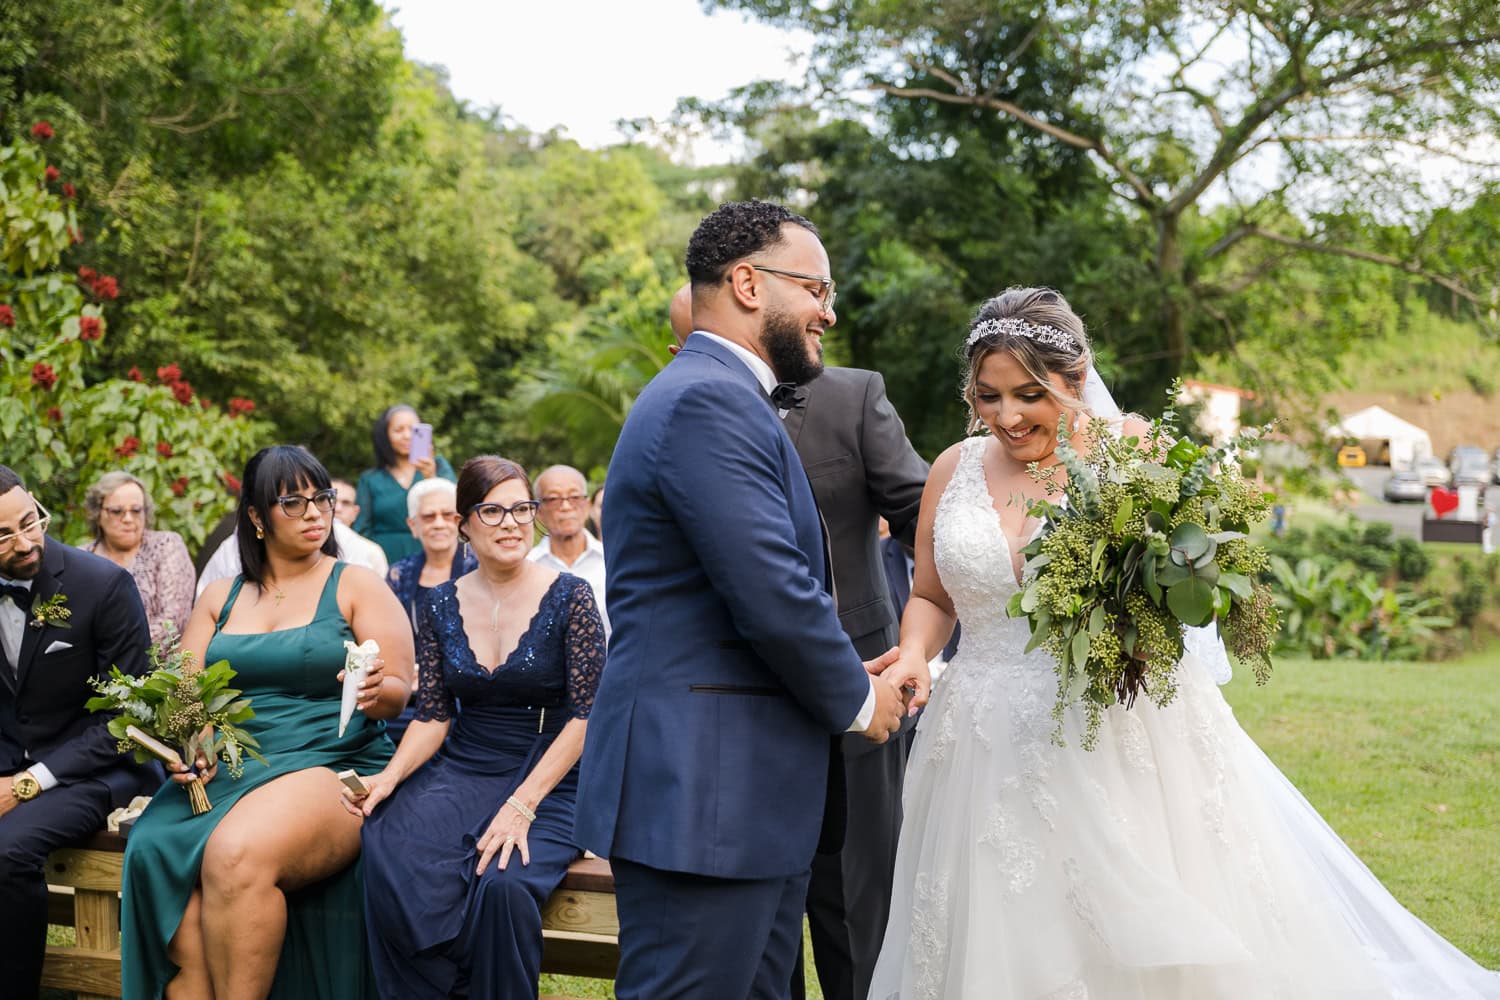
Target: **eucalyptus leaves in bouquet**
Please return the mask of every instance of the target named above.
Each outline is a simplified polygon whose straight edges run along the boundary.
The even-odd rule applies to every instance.
[[[1175,697],[1185,627],[1217,624],[1229,651],[1252,666],[1258,683],[1268,680],[1278,619],[1270,589],[1257,578],[1268,562],[1266,551],[1248,539],[1250,526],[1267,518],[1273,498],[1242,476],[1234,455],[1259,440],[1262,431],[1249,428],[1221,447],[1204,447],[1180,436],[1171,408],[1140,437],[1116,435],[1104,420],[1091,420],[1078,438],[1060,430],[1057,465],[1044,469],[1033,464],[1028,471],[1046,486],[1048,499],[1030,501],[1028,513],[1044,519],[1043,531],[1026,548],[1025,586],[1010,599],[1009,614],[1027,617],[1032,635],[1027,651],[1040,647],[1055,659],[1058,678],[1054,742],[1062,743],[1062,722],[1069,705],[1081,704],[1085,712],[1084,748],[1093,749],[1105,709],[1117,703],[1130,707],[1142,691],[1160,707]],[[1074,446],[1082,438],[1089,442],[1087,450]]]
[[[100,693],[85,704],[88,710],[118,712],[107,724],[108,731],[118,740],[121,752],[132,751],[138,763],[156,757],[169,762],[194,762],[200,752],[210,764],[221,759],[235,778],[242,774],[245,754],[265,764],[255,737],[241,727],[255,715],[250,700],[229,684],[236,675],[226,659],[201,668],[194,668],[192,654],[181,649],[175,631],[170,631],[148,651],[152,672],[136,677],[112,667],[108,676],[91,679],[91,685]],[[188,787],[195,815],[212,808],[201,780],[194,780]]]

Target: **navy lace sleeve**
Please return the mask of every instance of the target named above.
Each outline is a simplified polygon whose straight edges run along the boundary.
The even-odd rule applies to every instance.
[[[415,695],[415,721],[450,721],[454,714],[455,700],[445,680],[440,624],[445,608],[453,604],[452,587],[446,587],[447,595],[442,595],[437,587],[431,591],[427,600],[422,601],[418,613],[415,640],[419,685]]]
[[[604,629],[591,586],[585,581],[578,579],[569,596],[567,628],[564,641],[567,676],[567,710],[571,718],[586,719],[590,713],[605,660],[606,646]]]

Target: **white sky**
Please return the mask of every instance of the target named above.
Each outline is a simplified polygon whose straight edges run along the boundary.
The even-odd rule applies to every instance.
[[[720,99],[732,88],[758,79],[800,77],[811,40],[805,34],[784,32],[730,13],[705,14],[696,0],[387,0],[381,0],[404,37],[407,57],[447,68],[455,95],[478,107],[498,107],[509,120],[538,132],[557,126],[587,148],[623,141],[614,123],[621,118],[666,118],[680,96]],[[728,159],[730,149],[701,141],[692,150],[698,162]]]

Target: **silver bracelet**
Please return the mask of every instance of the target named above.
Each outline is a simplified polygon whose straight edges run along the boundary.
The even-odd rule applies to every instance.
[[[507,797],[506,803],[512,807],[515,811],[521,815],[530,823],[534,823],[536,819],[536,815],[534,811],[529,808],[514,795]]]

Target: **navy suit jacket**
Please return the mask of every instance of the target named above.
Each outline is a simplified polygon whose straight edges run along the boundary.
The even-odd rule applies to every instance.
[[[796,450],[755,377],[733,351],[697,334],[637,398],[622,431],[608,472],[609,501],[603,510],[608,602],[613,625],[607,664],[594,702],[582,762],[576,826],[577,841],[597,853],[667,870],[729,878],[778,878],[807,871],[819,838],[827,780],[830,735],[847,729],[870,692],[868,676],[842,628],[827,587],[823,534],[814,496]]]
[[[107,674],[112,664],[134,676],[148,671],[149,628],[137,587],[129,573],[105,559],[48,538],[40,571],[32,584],[37,602],[61,593],[71,614],[66,626],[50,625],[33,629],[30,614],[24,631],[17,676],[0,648],[0,774],[11,774],[40,762],[64,785],[91,778],[105,781],[117,802],[128,799],[154,781],[154,770],[148,765],[137,765],[117,751],[117,740],[106,731],[107,715],[88,712],[84,703],[97,693],[87,684],[91,677]]]

